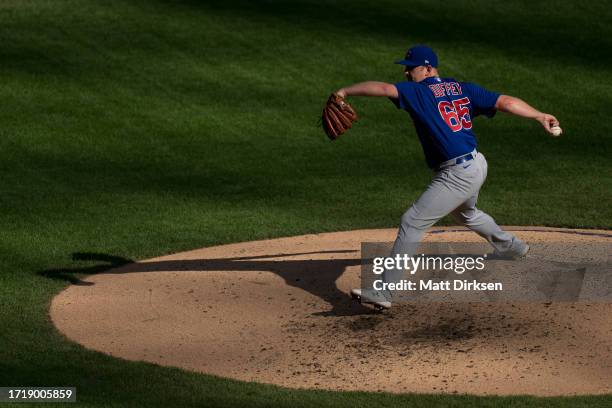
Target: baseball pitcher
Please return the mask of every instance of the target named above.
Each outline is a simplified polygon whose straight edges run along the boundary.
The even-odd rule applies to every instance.
[[[523,257],[530,247],[511,233],[503,231],[496,223],[493,218],[476,207],[479,191],[487,176],[487,162],[484,155],[477,150],[477,144],[473,129],[473,118],[480,115],[492,118],[498,110],[538,121],[549,134],[557,137],[561,132],[559,122],[554,116],[539,111],[518,98],[489,91],[475,84],[439,77],[437,55],[427,46],[419,45],[408,49],[404,59],[395,62],[404,66],[405,81],[394,84],[371,81],[359,83],[339,89],[331,96],[323,116],[323,125],[329,137],[335,139],[345,131],[357,117],[352,108],[344,99],[349,96],[369,96],[388,97],[398,108],[406,111],[412,119],[428,165],[434,172],[434,176],[426,190],[401,217],[401,222],[391,255],[402,254],[414,255],[425,230],[450,213],[455,219],[487,240],[493,247],[497,255],[510,258]],[[372,289],[353,289],[350,294],[364,303],[370,303],[379,308],[390,308],[393,300],[391,291],[376,291]],[[399,282],[402,278],[402,271],[386,270],[383,274],[383,282]]]

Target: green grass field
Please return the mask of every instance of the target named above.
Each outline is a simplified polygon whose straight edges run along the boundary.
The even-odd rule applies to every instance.
[[[491,170],[479,204],[502,224],[612,228],[611,120],[607,109],[612,106],[612,13],[606,1],[579,2],[483,1],[434,2],[370,1],[133,1],[2,0],[0,10],[0,386],[77,386],[79,406],[237,406],[447,407],[610,407],[612,396],[541,399],[298,391],[222,379],[144,363],[126,362],[87,350],[62,338],[47,318],[52,295],[87,273],[100,271],[123,259],[138,259],[216,244],[314,232],[396,226],[403,211],[427,184],[430,176],[408,116],[383,99],[352,99],[363,119],[341,140],[331,144],[317,125],[322,104],[332,90],[359,80],[400,81],[402,68],[392,63],[413,43],[426,42],[439,52],[441,73],[522,98],[559,118],[565,133],[560,139],[548,138],[536,123],[499,114],[493,120],[477,119],[475,129]]]

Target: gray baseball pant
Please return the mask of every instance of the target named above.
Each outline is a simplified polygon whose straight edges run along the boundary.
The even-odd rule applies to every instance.
[[[456,165],[450,166],[436,172],[430,184],[426,190],[402,216],[398,234],[393,247],[391,256],[398,254],[414,255],[425,230],[450,213],[456,220],[481,236],[489,242],[499,254],[518,252],[526,245],[512,234],[503,231],[496,223],[491,216],[476,208],[476,204],[479,191],[487,176],[487,163],[484,155],[478,152],[473,160]],[[383,277],[383,282],[399,282],[403,277],[403,270],[384,270]],[[388,291],[385,295],[389,300],[392,296]]]

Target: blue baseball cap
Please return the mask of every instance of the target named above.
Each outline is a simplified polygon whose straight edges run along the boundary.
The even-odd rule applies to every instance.
[[[436,54],[431,48],[424,45],[418,45],[413,47],[412,47],[407,51],[404,59],[394,62],[397,64],[404,65],[409,67],[413,67],[429,65],[433,67],[438,67],[438,59]]]

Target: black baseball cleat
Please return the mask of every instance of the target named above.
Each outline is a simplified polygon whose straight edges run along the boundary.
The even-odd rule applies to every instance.
[[[380,292],[370,289],[352,289],[350,293],[352,298],[356,300],[361,304],[369,304],[373,305],[376,309],[380,311],[390,309],[393,304],[385,298]]]

